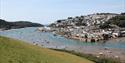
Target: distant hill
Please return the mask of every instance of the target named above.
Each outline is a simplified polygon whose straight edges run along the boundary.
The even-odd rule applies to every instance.
[[[82,57],[81,57],[67,53],[63,52],[56,51],[40,47],[28,44],[21,41],[8,38],[4,37],[1,37],[0,35],[0,63],[95,63],[93,62],[88,60]]]
[[[43,25],[42,24],[34,23],[26,21],[22,21],[12,22],[8,22],[2,19],[0,19],[0,29],[13,29],[18,28],[31,27],[42,27]]]

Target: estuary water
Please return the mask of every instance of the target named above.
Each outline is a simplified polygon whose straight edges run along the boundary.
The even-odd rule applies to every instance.
[[[2,31],[0,31],[0,35],[16,39],[22,40],[29,43],[33,44],[37,44],[37,45],[49,48],[61,48],[70,47],[70,46],[75,48],[76,47],[81,46],[82,48],[82,46],[86,47],[97,48],[107,48],[105,47],[110,48],[125,49],[125,38],[116,40],[112,40],[105,42],[95,42],[97,43],[84,42],[76,40],[70,39],[65,38],[59,35],[55,36],[54,37],[53,33],[49,32],[43,32],[37,31],[37,27],[27,27],[29,28],[14,29]]]

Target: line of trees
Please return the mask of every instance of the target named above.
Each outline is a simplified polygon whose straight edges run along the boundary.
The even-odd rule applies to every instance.
[[[110,20],[100,25],[100,28],[104,29],[105,28],[112,28],[111,24],[112,26],[112,24],[122,28],[125,27],[125,13],[121,13],[121,14],[110,19],[108,19]]]

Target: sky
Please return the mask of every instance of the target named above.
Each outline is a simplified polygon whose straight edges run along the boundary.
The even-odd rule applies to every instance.
[[[66,19],[68,17],[72,17],[84,15],[96,13],[118,13],[125,12],[125,0],[0,0],[0,19],[3,19],[9,21],[28,21],[44,24],[49,24],[54,22],[59,19]]]

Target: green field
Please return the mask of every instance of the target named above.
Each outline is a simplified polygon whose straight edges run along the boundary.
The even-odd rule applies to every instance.
[[[74,55],[68,53],[56,51],[44,48],[39,47],[34,45],[28,44],[24,42],[17,40],[12,39],[4,37],[1,37],[0,35],[0,63],[95,63],[84,58]]]

